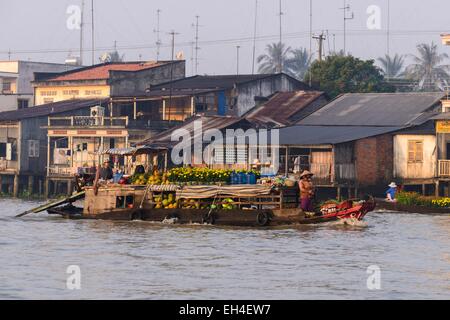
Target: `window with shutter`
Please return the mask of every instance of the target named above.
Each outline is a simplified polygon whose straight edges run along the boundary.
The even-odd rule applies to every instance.
[[[29,140],[28,143],[28,154],[30,158],[38,158],[39,156],[39,141],[37,140]]]
[[[423,141],[419,140],[409,140],[408,143],[408,162],[412,162],[414,163],[419,162],[423,162]]]

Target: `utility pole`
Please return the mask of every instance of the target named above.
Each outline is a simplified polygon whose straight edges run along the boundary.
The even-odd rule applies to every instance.
[[[242,48],[238,45],[237,47],[236,45],[237,53],[237,75],[239,75],[239,71],[240,57],[240,48]]]
[[[91,34],[92,56],[92,65],[96,64],[95,63],[95,36],[94,32],[95,28],[94,21],[94,0],[91,0]]]
[[[343,48],[344,52],[343,52],[345,57],[346,53],[346,28],[347,20],[351,20],[354,19],[354,14],[352,11],[350,16],[347,15],[347,12],[351,9],[350,5],[347,5],[347,0],[344,0],[344,7],[339,9],[343,10],[344,16],[344,44]]]
[[[310,0],[310,22],[310,27],[309,25],[310,31],[310,44],[309,53],[311,61],[312,61],[312,49],[313,31],[313,2],[314,1]],[[312,84],[312,74],[313,73],[309,72],[309,85],[311,88]]]
[[[82,0],[80,23],[80,64],[82,67],[83,63],[83,38],[84,20],[84,8],[85,2],[86,1]]]
[[[322,61],[323,55],[323,41],[326,40],[326,36],[325,38],[323,31],[319,36],[314,36],[313,38],[317,40],[318,40],[318,56],[319,56],[318,60],[321,61]]]
[[[390,57],[390,0],[387,0],[387,39],[387,56]],[[391,81],[390,80],[390,77],[389,62],[387,65],[387,82]]]
[[[196,27],[195,46],[195,75],[198,75],[198,69],[199,65],[198,54],[200,48],[199,45],[199,20],[200,16],[198,14],[196,17]]]
[[[258,13],[258,0],[255,0],[255,18],[254,25],[253,44],[252,63],[252,74],[255,74],[255,70],[256,52],[256,45],[257,31]]]
[[[336,34],[333,33],[332,35],[333,37],[333,53],[336,54]]]
[[[280,45],[279,60],[278,73],[281,73],[283,69],[283,59],[282,40],[282,18],[283,14],[282,9],[282,0],[279,0],[279,47]]]
[[[157,26],[156,30],[153,31],[156,32],[157,36],[156,46],[157,50],[156,57],[158,58],[155,60],[159,61],[160,55],[160,50],[162,43],[160,36],[160,15],[162,11],[163,10],[158,9],[157,12]]]
[[[175,56],[175,36],[179,34],[172,30],[172,32],[168,33],[171,35],[172,39],[171,59],[170,78],[170,87],[169,102],[168,117],[170,123],[171,121],[171,110],[172,106],[173,88],[173,68]]]

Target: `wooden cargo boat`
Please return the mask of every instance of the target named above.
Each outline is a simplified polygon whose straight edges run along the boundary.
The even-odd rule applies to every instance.
[[[217,186],[186,186],[182,188],[178,186],[164,185],[153,186],[111,185],[96,189],[88,186],[85,190],[86,195],[83,208],[78,208],[70,204],[47,209],[50,214],[56,214],[73,219],[128,220],[140,220],[156,222],[183,224],[208,224],[222,226],[260,227],[273,226],[280,226],[298,224],[314,224],[346,219],[362,220],[367,213],[374,210],[376,202],[372,199],[357,201],[346,201],[340,204],[332,203],[321,208],[321,212],[316,214],[306,213],[298,208],[298,194],[291,188],[283,188],[275,190],[269,186],[257,185]],[[169,199],[164,203],[165,208],[161,207],[161,199]],[[169,200],[174,204],[168,206]]]
[[[435,208],[423,206],[413,205],[408,205],[402,204],[395,202],[389,202],[382,199],[377,199],[377,207],[378,209],[391,211],[408,213],[429,214],[434,214],[438,215],[445,214],[450,214],[450,208]]]

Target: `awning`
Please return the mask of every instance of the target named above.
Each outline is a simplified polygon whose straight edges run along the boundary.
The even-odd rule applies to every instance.
[[[105,155],[126,156],[134,156],[144,154],[150,154],[159,152],[163,151],[167,151],[167,148],[158,146],[145,146],[141,147],[137,147],[139,148],[134,147],[126,148],[114,148],[103,151],[104,152],[100,151],[99,153]]]

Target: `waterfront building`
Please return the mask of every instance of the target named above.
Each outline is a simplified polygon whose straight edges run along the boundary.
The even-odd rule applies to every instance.
[[[22,61],[18,60],[16,61],[0,61],[0,112],[9,111],[31,107],[34,105],[34,92],[31,84],[36,78],[48,76],[58,73],[64,72],[77,69],[78,67],[72,65],[42,62]]]
[[[115,96],[132,96],[135,91],[143,91],[150,86],[179,79],[185,77],[185,61],[155,61],[141,62],[117,62],[105,63],[83,68],[77,70],[61,73],[52,77],[42,78],[33,82],[33,86],[35,95],[35,104],[39,105],[73,99],[109,98]]]
[[[428,193],[437,193],[435,187],[438,174],[435,169],[437,165],[436,147],[433,117],[442,112],[442,103],[443,93],[371,93],[361,94],[344,94],[309,116],[298,122],[299,126],[287,128],[280,130],[281,149],[280,154],[282,170],[285,174],[292,174],[307,169],[315,173],[316,184],[324,188],[334,188],[339,195],[344,187],[351,195],[357,190],[381,195],[387,184],[393,180],[409,189],[418,190]]]
[[[32,108],[28,108],[12,111],[0,113],[0,182],[1,192],[11,194],[17,196],[22,193],[26,192],[30,194],[34,193],[45,194],[47,187],[46,173],[50,170],[47,161],[51,155],[51,150],[47,147],[50,140],[47,136],[47,130],[43,129],[48,125],[49,116],[60,117],[71,116],[78,114],[88,113],[91,107],[99,105],[99,100],[74,100],[69,102],[61,102]]]

